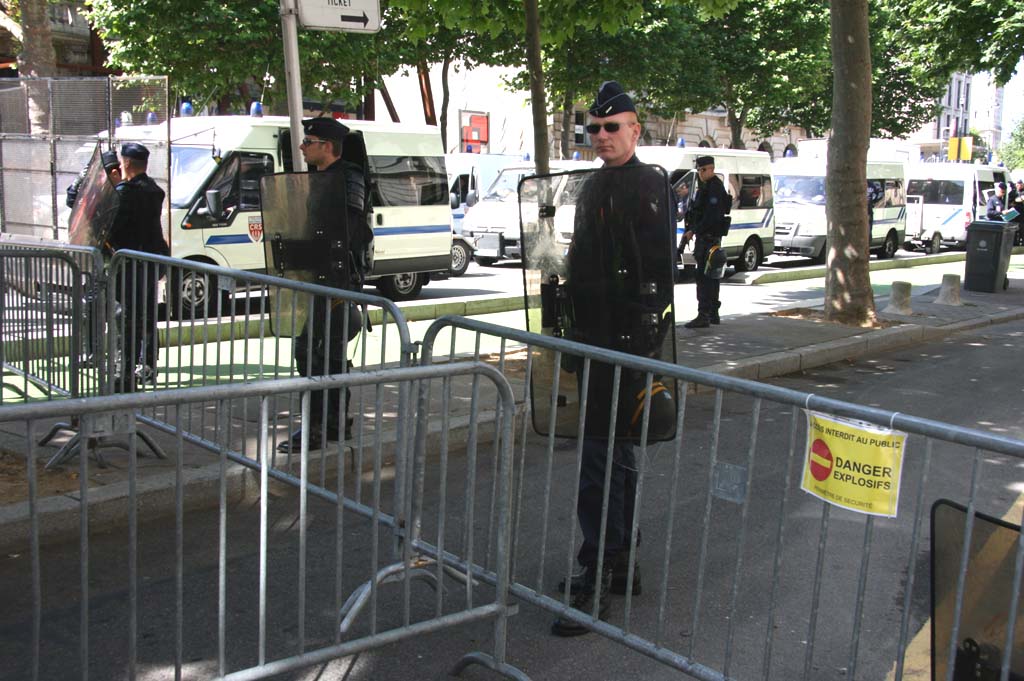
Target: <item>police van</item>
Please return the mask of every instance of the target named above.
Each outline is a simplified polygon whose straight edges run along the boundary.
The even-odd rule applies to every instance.
[[[772,164],[776,217],[775,253],[809,257],[817,264],[824,263],[827,255],[826,183],[825,158],[809,158],[798,157],[779,159]],[[871,204],[871,222],[870,249],[881,258],[892,258],[903,242],[906,231],[906,210],[904,165],[902,161],[869,161],[867,163],[867,185],[865,189]]]
[[[944,246],[965,248],[967,238],[967,226],[976,218],[985,216],[987,199],[994,193],[996,183],[1009,180],[1005,168],[995,166],[951,163],[914,163],[907,166],[907,248],[923,247],[935,254]]]
[[[755,271],[773,250],[775,241],[775,215],[773,203],[771,179],[771,159],[766,152],[725,149],[641,146],[636,149],[637,158],[645,163],[661,165],[674,179],[673,186],[675,190],[682,182],[690,186],[689,202],[692,206],[697,191],[697,175],[694,167],[697,157],[709,155],[715,159],[715,171],[732,198],[730,231],[722,240],[722,249],[738,271]],[[684,232],[684,221],[678,221],[676,244]]]
[[[173,257],[262,273],[266,270],[258,179],[266,174],[293,171],[288,117],[213,116],[172,118],[170,128],[170,244]],[[437,128],[345,119],[344,124],[363,136],[370,174],[371,225],[374,233],[371,283],[392,300],[413,299],[431,278],[446,277],[451,264],[452,230],[443,149]],[[171,292],[173,310],[179,297],[186,314],[203,312],[217,286],[214,281],[206,291],[203,281],[186,278],[173,284]],[[167,127],[163,126],[123,126],[117,129],[117,141],[134,140],[158,144],[167,138]],[[220,211],[213,215],[207,203],[211,190],[216,192]]]
[[[466,270],[473,254],[472,244],[463,232],[463,221],[466,215],[480,199],[484,189],[490,186],[503,167],[523,162],[519,155],[503,154],[487,154],[462,152],[445,155],[445,164],[449,187],[449,195],[452,215],[453,240],[451,273],[455,276],[461,276]]]
[[[521,257],[520,219],[528,222],[532,217],[520,214],[519,184],[521,180],[536,173],[535,164],[521,163],[502,168],[480,200],[465,218],[462,229],[474,248],[474,260],[482,265],[491,265],[502,259],[517,259]],[[554,194],[552,200],[555,205],[573,206],[583,176],[568,174],[558,177],[553,187]],[[554,174],[572,170],[594,169],[595,163],[588,161],[557,161],[550,161],[550,172]],[[559,225],[563,224],[563,215],[571,226],[572,210],[561,212],[558,218]],[[524,205],[537,206],[533,197],[524,197]]]

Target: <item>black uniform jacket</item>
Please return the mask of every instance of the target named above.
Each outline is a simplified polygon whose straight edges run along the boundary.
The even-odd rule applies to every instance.
[[[710,179],[704,182],[697,192],[696,200],[691,210],[695,212],[696,218],[692,224],[692,230],[698,236],[716,237],[724,235],[725,223],[725,217],[731,209],[731,199],[725,189],[721,179],[716,175],[712,175]]]
[[[106,241],[106,246],[112,250],[129,249],[161,255],[169,255],[169,248],[164,237],[161,221],[161,215],[165,193],[147,174],[143,173],[129,180],[118,183],[115,189],[119,198],[119,205],[115,219]]]

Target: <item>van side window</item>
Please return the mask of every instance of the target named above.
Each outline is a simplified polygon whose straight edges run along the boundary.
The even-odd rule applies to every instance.
[[[903,184],[903,180],[898,179],[887,179],[885,182],[885,188],[884,207],[897,207],[905,205],[905,197]]]
[[[964,192],[964,185],[963,181],[943,180],[927,180],[913,179],[908,182],[906,193],[912,195],[922,195],[924,204],[935,205],[958,205],[962,204]]]
[[[372,205],[381,207],[410,206],[449,205],[448,186],[443,157],[401,156],[370,156],[369,160],[372,178]]]
[[[772,203],[771,180],[770,176],[733,174],[730,178],[730,192],[734,198],[732,208],[764,208],[771,207]]]
[[[254,211],[260,209],[259,178],[273,171],[273,158],[266,154],[241,152],[232,154],[223,161],[209,184],[208,189],[217,189],[220,193],[225,216],[229,216],[237,211]]]
[[[988,196],[994,193],[995,187],[995,181],[978,180],[978,196],[977,194],[978,203],[982,204],[986,201]]]

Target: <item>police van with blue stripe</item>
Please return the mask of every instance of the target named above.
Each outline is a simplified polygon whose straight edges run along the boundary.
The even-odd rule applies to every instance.
[[[247,271],[265,272],[262,217],[260,212],[259,179],[266,174],[293,171],[288,117],[201,116],[170,119],[170,240],[172,256]],[[371,226],[373,230],[373,268],[367,279],[385,295],[394,300],[413,299],[431,278],[445,278],[451,265],[452,227],[443,149],[437,128],[345,119],[344,124],[364,138],[370,177]],[[212,291],[187,279],[175,284],[171,296],[180,296],[185,309],[203,310]],[[159,146],[167,137],[167,126],[133,126],[118,128],[118,140],[132,139]],[[208,191],[217,190],[221,207],[219,215],[212,215],[207,204]]]
[[[820,157],[783,158],[773,163],[775,207],[777,215],[775,253],[808,257],[816,264],[824,263],[827,255],[826,180],[826,158]],[[869,204],[870,236],[870,249],[880,258],[892,258],[904,240],[906,232],[906,194],[904,165],[902,161],[869,161],[866,168],[867,182],[865,189]]]
[[[638,159],[643,162],[662,166],[670,175],[679,205],[677,216],[682,217],[689,205],[693,205],[698,189],[695,161],[699,156],[710,155],[715,159],[715,170],[732,199],[731,224],[728,234],[722,239],[722,248],[731,264],[739,271],[757,270],[774,248],[775,220],[771,179],[771,158],[766,152],[697,147],[675,147],[641,146],[636,149]],[[684,231],[684,219],[677,219],[677,244]],[[688,250],[683,256],[683,264],[693,264],[692,254]],[[678,193],[680,185],[686,185],[687,198],[683,200]]]

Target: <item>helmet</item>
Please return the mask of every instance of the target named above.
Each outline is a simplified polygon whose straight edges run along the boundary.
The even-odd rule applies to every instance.
[[[711,248],[706,261],[705,270],[705,275],[713,279],[721,279],[724,275],[727,263],[727,257],[725,253],[718,244]]]
[[[670,380],[662,381],[654,378],[651,385],[650,408],[648,427],[648,440],[652,442],[667,440],[674,438],[677,414],[674,393],[672,386],[674,382]],[[622,404],[619,414],[626,419],[629,436],[640,437],[643,423],[643,412],[647,397],[646,380],[638,390],[622,391],[620,399]]]

